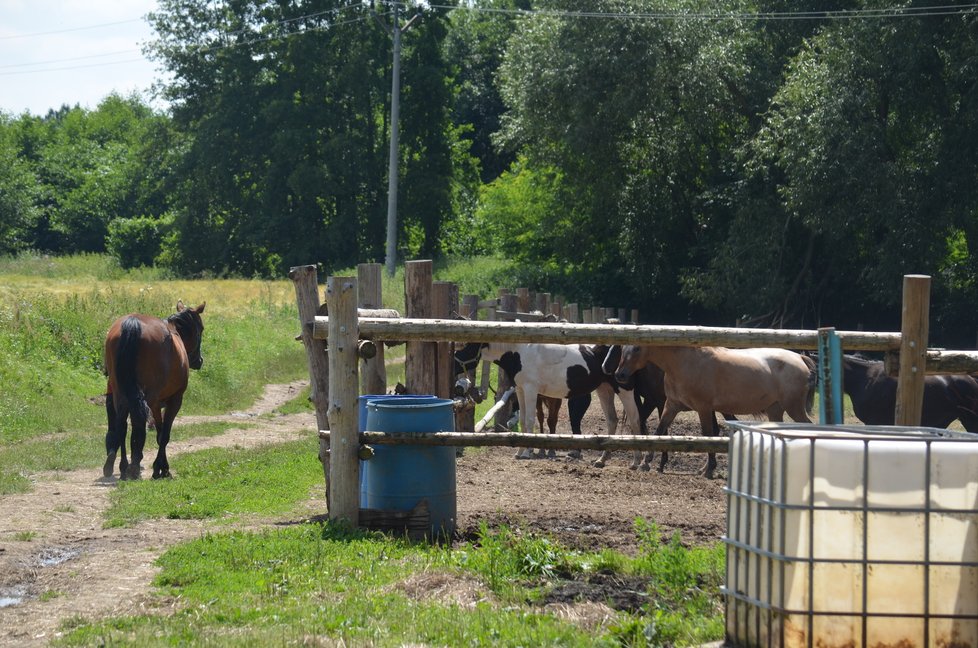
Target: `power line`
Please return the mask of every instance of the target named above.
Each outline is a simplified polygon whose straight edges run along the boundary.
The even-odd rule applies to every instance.
[[[109,66],[125,64],[146,61],[142,57],[117,61],[60,67],[35,70],[21,70],[0,72],[0,76],[9,76],[31,74],[36,74],[46,72],[53,72]]]
[[[768,21],[791,20],[833,20],[936,17],[973,14],[978,8],[978,3],[917,7],[900,7],[830,11],[764,12],[681,12],[675,11],[641,12],[564,10],[536,9],[511,9],[462,4],[458,6],[439,4],[430,4],[431,9],[448,10],[461,10],[479,13],[492,13],[525,16],[546,16],[564,18],[645,20],[686,20],[709,21],[734,20],[764,20]],[[406,6],[404,2],[397,3]]]
[[[56,30],[23,34],[16,34],[0,36],[0,40],[7,40],[37,37],[74,32],[97,29],[143,21],[143,17],[112,22]]]
[[[21,63],[0,65],[0,70],[14,68],[19,68],[64,63],[104,57],[121,55],[125,54],[128,55],[141,52],[137,49],[130,49],[76,57],[57,59],[51,59],[47,60]],[[36,70],[40,72],[45,70]]]

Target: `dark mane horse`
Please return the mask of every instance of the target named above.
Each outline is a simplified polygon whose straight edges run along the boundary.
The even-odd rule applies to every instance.
[[[181,406],[183,395],[187,387],[190,369],[200,369],[203,361],[200,351],[203,327],[200,315],[204,312],[205,302],[194,308],[186,308],[181,301],[177,305],[177,312],[165,319],[139,314],[132,314],[117,318],[107,333],[104,353],[105,367],[108,374],[108,393],[107,400],[108,430],[105,440],[107,458],[103,468],[104,477],[111,477],[117,452],[121,449],[120,474],[122,479],[135,479],[139,477],[145,439],[148,414],[152,415],[157,435],[158,451],[153,466],[153,478],[170,477],[166,451],[172,424]],[[125,443],[128,419],[132,421],[131,464],[126,460]]]
[[[882,361],[876,361],[854,355],[843,355],[843,389],[850,397],[856,417],[866,425],[894,425],[897,379],[887,374]],[[978,380],[968,375],[926,375],[924,382],[924,392],[921,425],[928,427],[945,428],[958,419],[968,432],[978,432]]]

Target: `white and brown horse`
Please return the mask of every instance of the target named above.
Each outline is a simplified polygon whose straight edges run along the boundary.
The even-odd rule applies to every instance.
[[[616,392],[623,406],[626,422],[632,434],[639,434],[641,430],[639,411],[632,391],[622,388],[613,378],[602,371],[602,364],[608,352],[608,346],[545,344],[527,343],[523,344],[483,343],[480,348],[482,358],[494,362],[511,377],[516,388],[516,394],[520,404],[520,425],[524,432],[534,431],[534,407],[539,395],[563,399],[569,399],[597,392],[606,420],[609,433],[616,432],[618,421],[614,400]],[[598,467],[603,467],[611,453],[606,450],[593,464]],[[517,453],[517,459],[532,456],[532,449],[526,448]],[[640,467],[641,453],[636,451],[631,468]]]
[[[771,348],[731,349],[720,347],[684,347],[629,345],[623,347],[618,367],[605,366],[606,371],[613,372],[618,381],[625,381],[636,371],[651,363],[659,366],[664,372],[666,403],[655,434],[665,434],[678,413],[691,410],[698,413],[703,436],[717,436],[720,432],[714,413],[721,412],[732,415],[766,415],[770,421],[782,421],[786,412],[794,421],[810,423],[817,377],[815,363],[810,358],[788,350]],[[710,452],[705,470],[706,477],[712,478],[716,467],[715,455]],[[659,469],[663,470],[669,454],[662,452]],[[651,462],[652,452],[646,455],[643,466]]]

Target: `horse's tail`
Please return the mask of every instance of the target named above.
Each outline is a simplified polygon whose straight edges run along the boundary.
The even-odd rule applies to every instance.
[[[120,393],[113,394],[116,401],[116,408],[127,408],[132,421],[133,428],[146,426],[148,408],[143,390],[139,384],[137,372],[137,361],[141,332],[141,324],[137,317],[129,317],[122,322],[115,361],[116,381]]]
[[[818,385],[818,370],[816,361],[808,355],[803,353],[801,356],[809,370],[808,385],[808,390],[806,400],[806,412],[811,415],[814,408],[814,400]]]

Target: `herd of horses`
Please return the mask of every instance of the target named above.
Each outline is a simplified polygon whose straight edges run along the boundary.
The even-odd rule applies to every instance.
[[[733,349],[714,347],[560,344],[506,344],[493,342],[465,344],[456,350],[456,374],[480,359],[494,362],[512,379],[520,409],[520,430],[532,432],[536,422],[543,432],[545,406],[550,430],[554,434],[561,402],[567,400],[573,434],[581,434],[581,422],[594,394],[598,396],[610,434],[618,428],[615,397],[621,402],[630,434],[647,434],[647,419],[658,410],[657,434],[665,434],[679,412],[696,411],[704,436],[719,436],[718,414],[728,420],[740,416],[762,416],[772,421],[783,421],[785,413],[797,422],[810,423],[818,375],[815,362],[806,354],[775,348]],[[171,477],[165,450],[188,384],[190,369],[201,369],[204,302],[192,309],[178,301],[176,312],[164,319],[136,313],[117,318],[106,335],[104,357],[108,379],[106,403],[108,426],[103,477],[111,479],[118,454],[121,479],[139,479],[149,417],[156,430],[158,449],[153,466],[153,479]],[[897,381],[883,370],[883,362],[846,354],[843,358],[843,389],[850,397],[856,417],[868,425],[893,425]],[[922,426],[945,428],[957,419],[968,432],[978,432],[978,380],[969,375],[928,375],[925,380]],[[653,453],[634,452],[631,469],[650,470]],[[703,473],[712,479],[717,459],[710,453]],[[131,456],[127,458],[125,444],[131,422]],[[593,465],[604,466],[609,454],[606,450]],[[529,447],[516,454],[519,459],[533,456]],[[658,469],[661,473],[669,456],[662,452]]]
[[[660,415],[654,434],[666,434],[679,412],[696,411],[703,436],[719,436],[718,414],[730,421],[738,416],[759,416],[781,423],[786,413],[795,422],[810,423],[818,377],[816,362],[807,354],[774,348],[733,349],[714,347],[469,343],[457,352],[468,359],[477,354],[497,364],[512,379],[519,404],[536,404],[536,408],[520,406],[520,430],[534,431],[533,411],[542,433],[546,405],[550,432],[554,434],[561,400],[567,398],[573,434],[580,434],[580,422],[590,402],[590,393],[598,394],[609,432],[615,432],[618,422],[613,398],[617,395],[623,407],[626,424],[631,434],[646,434],[646,420],[655,409]],[[883,362],[847,354],[843,358],[843,390],[850,397],[856,417],[866,425],[894,425],[897,379],[885,373]],[[921,426],[943,428],[958,420],[968,432],[978,432],[978,379],[969,375],[930,375],[926,376]],[[653,453],[647,452],[643,460],[636,451],[630,469],[650,470]],[[709,453],[703,474],[712,479],[717,465],[715,455]],[[661,453],[658,470],[663,472],[669,454]],[[609,453],[604,451],[594,466],[604,466]],[[522,449],[516,458],[533,457],[531,449]]]

